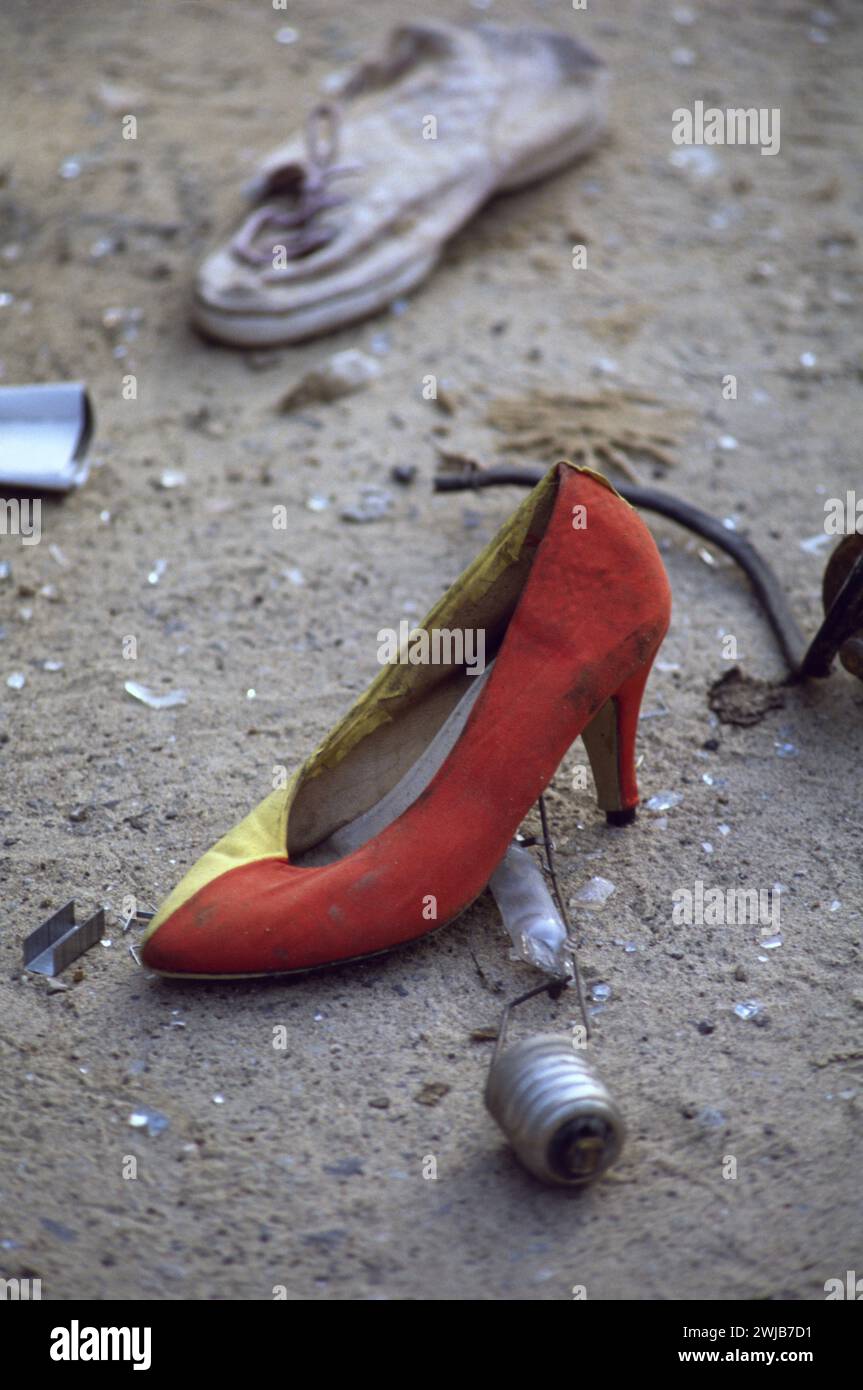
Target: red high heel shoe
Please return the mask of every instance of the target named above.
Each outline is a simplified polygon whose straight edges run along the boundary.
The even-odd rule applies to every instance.
[[[554,466],[423,622],[426,634],[482,631],[491,663],[483,674],[469,674],[463,664],[388,665],[283,790],[274,792],[195,864],[160,909],[143,940],[145,965],[167,974],[207,977],[289,973],[368,956],[412,940],[452,920],[482,892],[520,824],[578,735],[584,737],[601,807],[613,825],[633,820],[636,804],[635,745],[639,709],[649,670],[668,627],[671,591],[655,543],[641,519],[600,475],[565,463]]]

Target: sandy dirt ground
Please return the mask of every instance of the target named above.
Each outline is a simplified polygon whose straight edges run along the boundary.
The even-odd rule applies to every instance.
[[[303,119],[327,73],[353,63],[415,6],[300,0],[279,12],[263,0],[180,4],[74,3],[36,7],[6,0],[2,11],[1,382],[86,380],[98,412],[91,478],[79,492],[44,504],[40,545],[0,537],[12,576],[0,584],[3,921],[0,925],[0,1275],[42,1278],[45,1299],[269,1299],[278,1285],[293,1299],[566,1300],[582,1285],[589,1299],[823,1299],[825,1281],[861,1267],[861,687],[845,672],[798,690],[751,728],[719,724],[707,705],[708,686],[728,669],[722,635],[734,635],[747,674],[781,682],[784,663],[743,578],[670,523],[654,523],[676,596],[672,627],[648,689],[640,737],[642,795],[676,790],[683,801],[625,831],[607,831],[589,790],[572,790],[580,742],[556,775],[549,802],[568,896],[598,875],[616,886],[603,908],[577,914],[585,976],[612,992],[595,1010],[594,1055],[628,1119],[628,1147],[608,1179],[580,1195],[543,1188],[522,1171],[482,1106],[490,1043],[472,1040],[535,975],[516,961],[488,896],[447,929],[388,957],[289,982],[168,983],[137,967],[116,921],[126,894],[154,907],[201,853],[270,789],[273,765],[296,766],[375,673],[376,631],[422,614],[523,497],[517,489],[432,496],[439,447],[490,461],[552,462],[552,457],[510,454],[485,417],[498,397],[631,386],[686,414],[665,485],[749,532],[777,569],[807,632],[818,624],[823,563],[824,500],[860,485],[860,18],[847,3],[623,0],[588,7],[495,0],[487,17],[555,24],[593,44],[615,76],[610,138],[590,160],[533,190],[492,204],[452,242],[436,275],[403,306],[327,340],[254,358],[203,343],[187,325],[191,278],[202,253],[235,222],[251,165]],[[722,147],[674,162],[672,110],[694,103],[781,109],[781,152]],[[106,904],[109,935],[64,976],[65,991],[22,971],[23,936],[71,897],[82,913]],[[703,884],[781,891],[781,946],[765,950],[757,925],[676,926],[671,894]],[[284,416],[274,406],[297,377],[335,350],[353,347],[378,357],[380,377],[355,397]],[[522,1009],[514,1035],[573,1026],[575,1002],[541,999]],[[392,513],[367,526],[341,520],[366,484],[393,492]],[[153,711],[124,693],[125,680],[189,692],[187,706]],[[124,140],[111,88],[135,92],[137,140]],[[428,373],[447,385],[452,415],[422,397]],[[168,1120],[158,1135],[129,1126],[139,1106]],[[442,0],[429,15],[475,21],[477,9]],[[413,484],[392,483],[391,468],[416,464]],[[573,244],[587,245],[587,270],[572,269]],[[727,373],[738,377],[738,399],[722,398]],[[288,530],[271,526],[277,504],[288,508]],[[184,474],[181,487],[161,487],[166,469]]]

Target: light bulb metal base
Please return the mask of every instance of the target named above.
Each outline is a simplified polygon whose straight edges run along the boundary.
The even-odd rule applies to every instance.
[[[515,1043],[496,1054],[490,1068],[485,1089],[485,1105],[511,1144],[521,1163],[539,1180],[553,1185],[582,1186],[595,1180],[618,1159],[625,1140],[625,1125],[616,1103],[582,1051],[566,1036],[541,1033]]]

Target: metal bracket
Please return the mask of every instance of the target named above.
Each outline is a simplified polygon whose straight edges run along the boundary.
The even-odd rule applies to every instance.
[[[103,937],[105,929],[105,908],[100,908],[84,922],[76,925],[74,899],[70,901],[28,936],[23,945],[25,969],[49,976],[56,976],[82,954]]]

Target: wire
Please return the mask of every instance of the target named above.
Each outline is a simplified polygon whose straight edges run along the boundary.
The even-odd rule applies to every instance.
[[[557,878],[554,860],[552,839],[550,834],[544,796],[542,793],[538,800],[548,870],[561,919],[566,929],[568,952],[572,962],[574,979],[580,1009],[585,1027],[587,1040],[590,1038],[590,1026],[584,999],[581,975],[577,955],[575,938]]]

